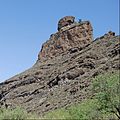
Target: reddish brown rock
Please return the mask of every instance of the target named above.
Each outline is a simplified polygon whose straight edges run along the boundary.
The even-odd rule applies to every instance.
[[[74,22],[75,17],[71,16],[67,16],[59,20],[58,25],[58,31],[63,27],[73,24]]]
[[[61,54],[62,53],[71,49],[72,48],[76,48],[80,49],[85,47],[86,45],[90,44],[93,40],[93,30],[90,22],[88,21],[84,21],[79,23],[75,22],[74,21],[74,17],[70,16],[69,17],[65,17],[59,21],[58,28],[60,24],[60,26],[62,26],[60,30],[56,33],[51,35],[50,39],[45,43],[44,43],[40,52],[38,56],[38,60],[44,61],[45,60],[50,59]]]

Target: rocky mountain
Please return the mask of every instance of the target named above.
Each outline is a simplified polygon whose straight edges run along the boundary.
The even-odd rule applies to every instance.
[[[0,107],[13,108],[17,106],[23,107],[25,109],[29,112],[34,112],[40,115],[42,115],[51,110],[58,109],[56,108],[66,107],[72,104],[80,102],[85,99],[91,96],[90,87],[91,82],[94,77],[100,74],[104,73],[108,71],[118,71],[120,68],[119,58],[120,52],[120,47],[119,36],[115,36],[115,33],[110,31],[101,37],[93,40],[93,29],[91,23],[88,21],[82,21],[76,22],[75,17],[71,16],[67,16],[63,18],[58,22],[58,32],[50,36],[49,40],[44,43],[40,52],[38,56],[38,59],[34,65],[29,69],[9,79],[4,82],[0,83]]]

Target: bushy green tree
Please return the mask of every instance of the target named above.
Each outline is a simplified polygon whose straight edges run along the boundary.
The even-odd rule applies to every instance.
[[[101,111],[106,113],[110,112],[108,113],[112,113],[115,114],[120,120],[120,88],[119,73],[108,73],[110,74],[106,73],[108,74],[97,76],[93,81],[93,91],[95,94],[95,98],[98,100],[99,108],[98,107],[99,111]]]

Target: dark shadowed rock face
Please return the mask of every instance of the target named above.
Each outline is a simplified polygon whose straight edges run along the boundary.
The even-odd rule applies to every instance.
[[[120,69],[119,61],[120,49],[119,36],[115,36],[114,32],[109,32],[103,36],[93,41],[92,36],[92,27],[88,26],[91,24],[88,22],[82,23],[82,26],[75,23],[73,28],[63,28],[63,32],[59,32],[52,35],[49,41],[44,44],[37,61],[33,67],[20,74],[13,77],[0,84],[0,107],[7,107],[13,108],[17,106],[23,107],[29,112],[35,112],[40,115],[42,115],[48,111],[63,107],[66,107],[72,104],[80,102],[86,98],[91,96],[90,90],[91,78],[108,71],[116,71]],[[80,39],[87,40],[84,36],[82,38],[82,32],[85,30],[90,42],[86,45],[81,47]],[[64,49],[58,48],[53,48],[59,43]],[[56,38],[56,35],[59,35],[59,38]],[[65,36],[68,36],[70,33],[70,38]],[[42,55],[44,52],[44,56]]]

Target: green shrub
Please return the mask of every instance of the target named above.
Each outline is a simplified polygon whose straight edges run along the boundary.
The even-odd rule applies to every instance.
[[[81,104],[77,104],[73,106],[72,105],[69,109],[68,107],[68,111],[72,119],[84,120],[88,119],[86,120],[90,119],[88,120],[99,119],[100,117],[100,115],[98,111],[96,111],[96,107],[97,109],[96,104],[97,106],[96,101],[97,103],[96,99],[88,99],[84,100]]]
[[[38,117],[35,117],[35,115],[28,114],[26,111],[18,107],[12,110],[10,109],[5,109],[1,108],[0,111],[0,120],[8,120],[6,119],[13,120],[22,120],[31,119],[35,119]]]
[[[44,119],[71,119],[71,117],[68,112],[64,109],[58,109],[56,110],[55,110],[46,114],[44,117]]]
[[[71,118],[71,120],[75,119],[80,120],[87,120],[100,119],[101,117],[99,111],[96,110],[97,106],[96,108],[96,102],[98,102],[94,99],[86,99],[86,100],[81,103],[81,104],[72,105],[72,106],[65,109],[65,108],[60,109],[52,111],[52,112],[47,113],[44,117],[46,119],[66,119],[70,120]]]
[[[107,73],[104,75],[100,75],[96,77],[93,81],[93,91],[95,94],[95,99],[97,99],[98,100],[99,108],[98,107],[99,111],[103,112],[104,110],[104,114],[107,114],[108,113],[116,115],[119,119],[120,115],[120,112],[119,114],[120,108],[120,88],[119,73]]]

